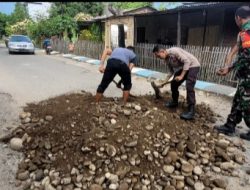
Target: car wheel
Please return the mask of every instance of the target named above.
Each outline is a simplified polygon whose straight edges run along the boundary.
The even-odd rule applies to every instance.
[[[12,54],[11,50],[10,52],[9,50],[9,54]]]

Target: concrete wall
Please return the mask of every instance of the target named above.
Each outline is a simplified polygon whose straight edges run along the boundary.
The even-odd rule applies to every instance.
[[[124,17],[114,18],[106,20],[105,25],[105,45],[106,49],[108,46],[110,49],[111,45],[111,37],[112,39],[111,25],[123,24],[127,26],[128,27],[127,32],[127,40],[125,42],[126,44],[124,45],[128,46],[130,45],[134,46],[134,17],[132,16],[126,16],[128,17]]]

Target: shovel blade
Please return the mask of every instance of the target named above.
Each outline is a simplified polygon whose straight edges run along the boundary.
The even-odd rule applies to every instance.
[[[155,96],[157,100],[158,99],[162,98],[160,95],[160,91],[158,87],[155,85],[154,80],[153,82],[152,80],[151,85],[153,88],[155,92]]]

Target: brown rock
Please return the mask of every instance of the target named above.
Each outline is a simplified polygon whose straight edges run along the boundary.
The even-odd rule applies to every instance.
[[[92,184],[90,187],[90,190],[102,190],[103,189],[100,185],[96,184]]]
[[[176,162],[178,158],[178,156],[176,152],[174,151],[170,151],[168,154],[169,157],[171,158],[172,162]]]
[[[17,179],[22,180],[20,181],[24,181],[28,179],[29,177],[29,171],[25,171],[17,174]]]
[[[175,187],[173,186],[168,186],[163,189],[165,190],[175,190]]]
[[[191,173],[192,172],[194,168],[191,164],[187,163],[185,164],[183,164],[181,169],[182,169],[183,172],[187,173]]]
[[[240,165],[244,164],[245,160],[245,157],[243,155],[237,154],[234,156],[235,162],[239,163],[237,164],[242,164]]]
[[[129,189],[129,185],[125,182],[121,183],[118,189],[119,190],[128,190]]]
[[[188,141],[187,143],[187,147],[190,152],[192,153],[196,153],[196,145],[194,141]]]
[[[229,157],[224,150],[218,147],[215,148],[217,155],[218,156],[222,157],[225,161],[230,161],[230,158]]]
[[[215,179],[214,181],[213,179],[213,184],[217,187],[225,189],[227,186],[227,182],[225,180],[221,179]]]

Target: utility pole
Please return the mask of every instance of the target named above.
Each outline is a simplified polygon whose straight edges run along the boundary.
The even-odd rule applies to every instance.
[[[178,13],[177,28],[177,46],[180,46],[181,44],[181,13],[179,9]]]

